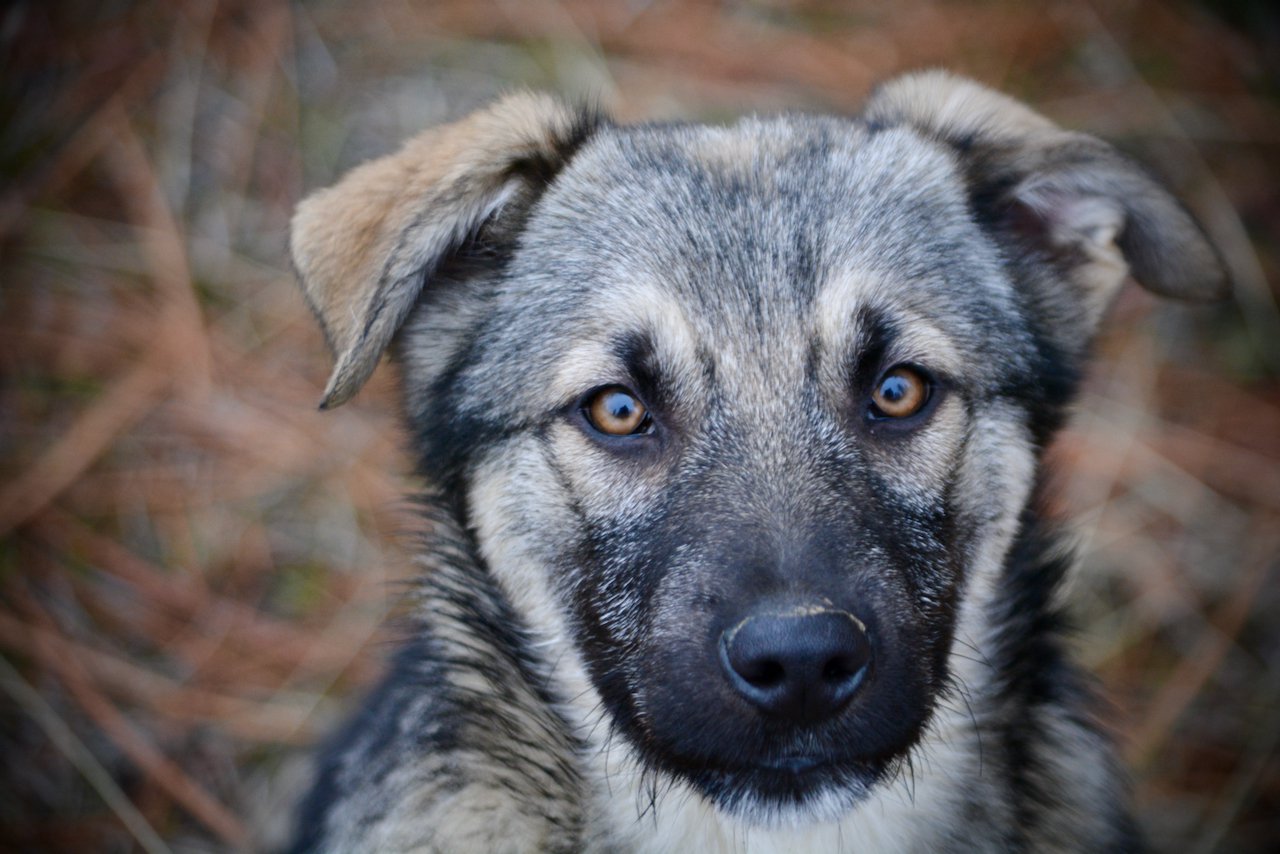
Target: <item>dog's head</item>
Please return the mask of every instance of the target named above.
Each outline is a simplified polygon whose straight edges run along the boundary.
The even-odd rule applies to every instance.
[[[545,98],[520,95],[421,137],[304,202],[294,223],[292,248],[305,290],[338,358],[324,404],[337,405],[355,393],[394,338],[402,367],[406,410],[423,466],[476,540],[482,559],[533,631],[573,646],[613,726],[647,763],[682,777],[723,809],[756,817],[832,814],[882,779],[919,739],[948,685],[966,597],[1003,562],[1030,490],[1039,449],[1059,422],[1088,342],[1106,305],[1128,274],[1156,292],[1191,299],[1214,297],[1225,286],[1217,258],[1191,220],[1165,192],[1103,142],[1063,130],[1022,106],[968,81],[933,72],[898,79],[875,93],[861,118],[751,118],[729,127],[666,125],[618,127]]]

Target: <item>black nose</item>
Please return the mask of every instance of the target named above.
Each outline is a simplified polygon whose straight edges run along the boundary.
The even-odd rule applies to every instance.
[[[794,723],[817,723],[838,713],[849,701],[863,681],[872,650],[863,623],[845,611],[801,610],[790,613],[751,616],[721,635],[720,658],[731,682],[738,693],[766,714]]]

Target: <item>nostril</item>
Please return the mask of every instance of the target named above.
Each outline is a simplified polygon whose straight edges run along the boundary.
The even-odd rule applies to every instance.
[[[846,655],[830,659],[823,668],[822,677],[826,682],[840,682],[854,676],[862,669],[863,663],[858,661],[854,656]]]
[[[772,687],[781,683],[785,680],[785,669],[779,661],[766,659],[765,660],[744,662],[740,667],[735,664],[735,668],[744,680],[757,687],[764,688]]]

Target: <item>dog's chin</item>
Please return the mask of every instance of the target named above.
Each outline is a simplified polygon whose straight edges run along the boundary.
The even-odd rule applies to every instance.
[[[847,720],[836,726],[818,726],[807,732],[772,732],[747,726],[710,732],[705,729],[673,732],[650,728],[641,739],[628,738],[650,770],[660,775],[682,780],[721,813],[737,822],[769,830],[797,828],[839,821],[881,787],[893,785],[927,727],[931,715],[926,711],[918,722],[899,719],[896,726],[872,732]]]
[[[877,763],[833,764],[802,757],[794,757],[748,769],[721,770],[705,769],[689,776],[690,783],[723,813],[742,823],[767,829],[792,828],[837,821],[869,796],[874,787],[884,779],[886,770]]]

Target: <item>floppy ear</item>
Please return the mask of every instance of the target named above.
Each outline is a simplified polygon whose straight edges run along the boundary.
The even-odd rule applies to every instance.
[[[1154,293],[1199,302],[1226,296],[1230,290],[1220,258],[1187,212],[1160,185],[1109,145],[1093,137],[1064,130],[1022,104],[971,81],[937,70],[897,77],[874,92],[863,114],[871,123],[909,126],[954,148],[967,174],[977,214],[1020,249],[1052,263],[1074,290],[1091,330],[1128,274]]]
[[[398,152],[352,169],[336,186],[313,193],[299,205],[291,225],[290,250],[304,293],[322,326],[336,362],[320,408],[331,408],[347,401],[364,384],[434,272],[448,256],[492,218],[508,208],[526,205],[592,130],[596,119],[592,113],[571,109],[549,97],[527,93],[510,96],[458,122],[429,130],[408,141]]]

